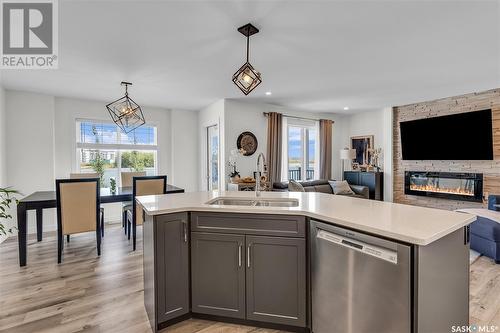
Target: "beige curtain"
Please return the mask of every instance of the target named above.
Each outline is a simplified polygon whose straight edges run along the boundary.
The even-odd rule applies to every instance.
[[[319,165],[320,179],[331,179],[332,159],[332,127],[333,121],[331,120],[322,119],[319,121],[320,147],[320,163]]]
[[[270,112],[267,116],[268,116],[267,143],[267,161],[269,185],[271,189],[274,182],[279,182],[281,179],[281,169],[282,147],[282,114],[274,112]]]

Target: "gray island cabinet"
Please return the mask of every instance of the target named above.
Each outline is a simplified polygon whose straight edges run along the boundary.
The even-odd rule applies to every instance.
[[[306,267],[305,218],[300,216],[199,213],[192,213],[191,251],[192,283],[192,312],[196,313],[229,317],[302,327],[306,326]]]
[[[157,216],[154,219],[156,223],[152,223],[152,217],[147,216],[143,229],[143,237],[145,241],[143,246],[144,254],[144,282],[145,304],[152,328],[156,328],[157,324],[185,316],[190,314],[190,299],[189,248],[188,221],[188,212]]]
[[[453,326],[468,325],[469,224],[474,217],[432,210],[422,210],[422,217],[433,218],[438,225],[422,222],[427,229],[455,223],[437,236],[434,230],[428,235],[420,232],[416,223],[409,226],[424,236],[414,242],[395,237],[370,231],[361,225],[357,228],[325,214],[301,212],[257,209],[253,212],[236,209],[202,206],[202,210],[170,208],[173,204],[169,196],[168,209],[150,208],[139,200],[144,208],[143,244],[144,252],[144,295],[145,307],[154,332],[191,317],[249,325],[294,332],[335,333],[339,332],[364,333],[431,333],[450,332]],[[369,203],[376,217],[376,208],[396,210],[398,219],[407,210],[413,214],[414,208]],[[352,201],[360,207],[356,217],[362,217],[364,201]],[[159,207],[158,199],[150,197],[151,206]],[[206,203],[206,195],[197,193],[190,196],[200,195]],[[324,198],[317,195],[315,205],[319,208],[318,200]],[[351,201],[340,199],[343,206]],[[302,194],[304,202],[308,194]]]

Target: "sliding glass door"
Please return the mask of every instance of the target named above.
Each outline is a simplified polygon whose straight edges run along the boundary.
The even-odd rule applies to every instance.
[[[318,179],[319,173],[319,151],[318,122],[292,118],[287,118],[284,123],[284,132],[283,163],[284,169],[282,175],[282,180],[293,180],[302,181]]]
[[[207,190],[211,191],[219,189],[219,136],[218,125],[215,125],[207,127]]]

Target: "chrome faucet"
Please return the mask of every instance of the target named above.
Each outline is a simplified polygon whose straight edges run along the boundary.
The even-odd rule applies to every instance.
[[[257,158],[257,169],[258,179],[256,179],[256,181],[255,192],[257,197],[260,197],[261,193],[261,180],[262,176],[266,171],[267,166],[266,165],[266,161],[265,157],[263,153],[260,153]],[[261,171],[261,159],[263,160],[263,164],[262,173]]]

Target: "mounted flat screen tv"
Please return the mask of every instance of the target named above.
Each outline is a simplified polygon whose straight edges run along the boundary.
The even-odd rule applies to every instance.
[[[429,118],[411,121],[400,122],[400,127],[402,151],[402,160],[494,160],[493,149],[492,116],[491,108],[487,110],[477,111]]]

